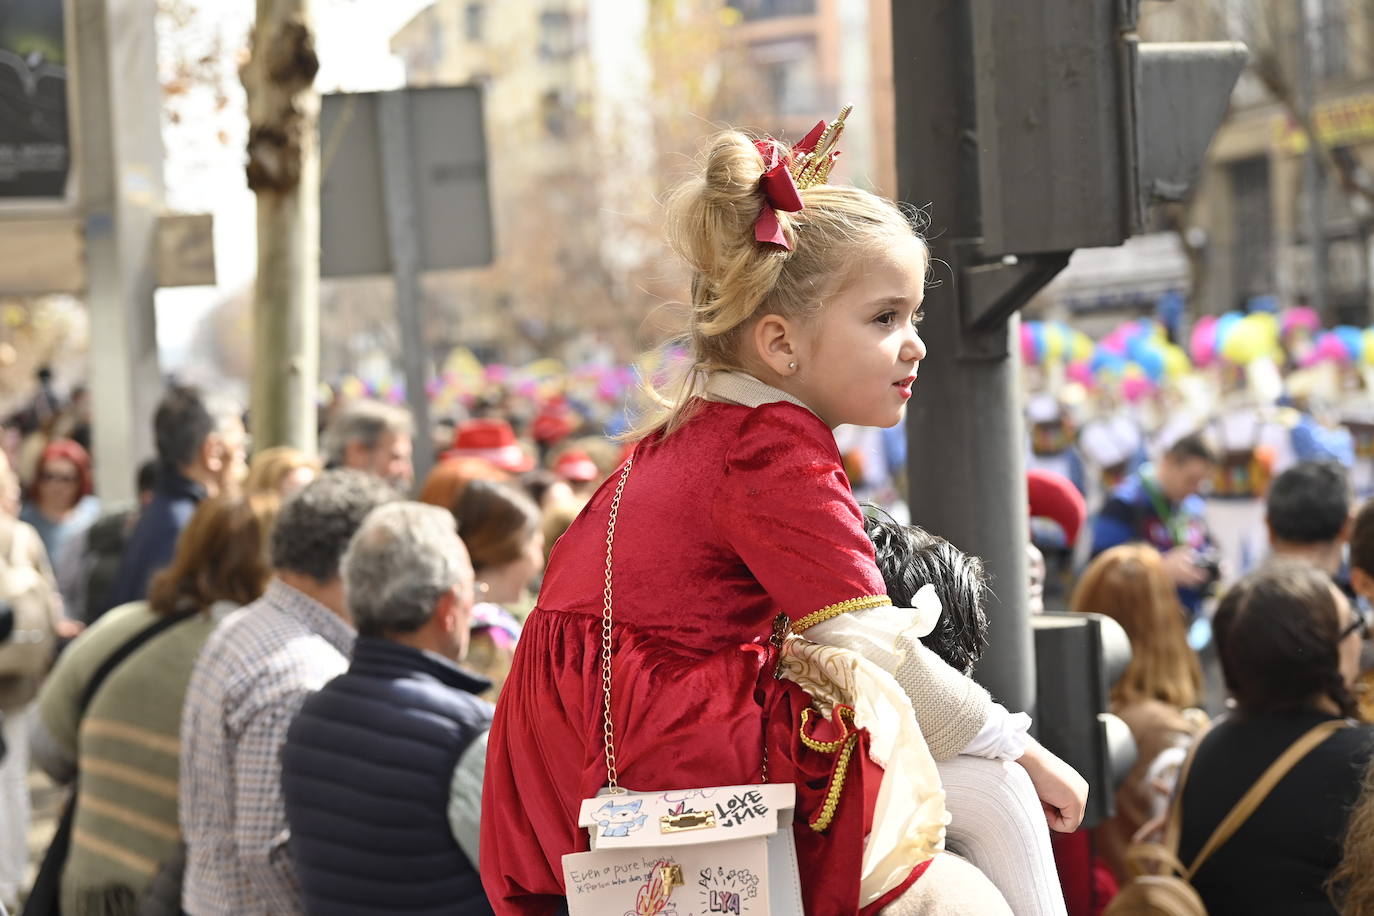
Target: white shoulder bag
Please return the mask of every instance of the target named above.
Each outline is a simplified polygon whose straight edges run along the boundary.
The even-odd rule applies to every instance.
[[[705,916],[723,914],[766,916],[804,916],[792,825],[795,803],[795,787],[787,783],[632,792],[618,785],[611,714],[612,550],[619,507],[634,458],[626,462],[611,503],[608,525],[602,638],[603,714],[607,785],[597,797],[582,801],[578,823],[589,830],[591,851],[566,855],[561,859],[570,916]]]

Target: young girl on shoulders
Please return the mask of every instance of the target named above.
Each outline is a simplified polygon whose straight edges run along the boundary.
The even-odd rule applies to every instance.
[[[977,872],[938,851],[945,821],[937,778],[900,793],[884,780],[911,779],[905,767],[880,768],[878,761],[943,759],[962,752],[1022,762],[1058,829],[1073,829],[1081,818],[1086,788],[1077,774],[1025,736],[1025,722],[993,703],[985,691],[920,646],[921,616],[889,600],[830,429],[842,423],[890,427],[901,419],[927,351],[917,332],[928,260],[926,247],[897,205],[865,191],[826,183],[843,117],[792,148],[727,130],[710,143],[701,174],[682,185],[669,200],[669,231],[692,272],[692,315],[687,337],[694,360],[677,396],[649,424],[629,460],[598,491],[552,552],[537,607],[528,620],[491,731],[483,809],[481,871],[496,913],[554,913],[562,903],[561,856],[588,848],[577,807],[608,783],[608,763],[614,762],[621,786],[644,790],[787,781],[797,786],[795,836],[807,913],[910,912],[913,887],[949,870],[951,883],[988,884]],[[797,682],[777,677],[784,634],[844,654],[864,689],[900,698],[919,749],[865,727],[852,696],[815,700]],[[602,626],[608,595],[615,605],[611,657],[613,749],[603,737]],[[607,573],[608,531],[614,563]]]

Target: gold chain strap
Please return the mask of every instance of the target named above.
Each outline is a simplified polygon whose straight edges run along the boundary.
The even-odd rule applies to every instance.
[[[611,676],[612,654],[612,550],[619,509],[625,485],[633,463],[633,456],[627,460],[610,505],[607,536],[602,627],[602,673],[604,697],[603,717],[604,727],[604,745],[608,777],[609,792],[613,795],[625,794],[625,790],[619,787],[615,753],[612,717]]]

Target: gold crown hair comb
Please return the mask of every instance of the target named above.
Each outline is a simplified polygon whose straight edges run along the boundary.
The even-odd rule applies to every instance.
[[[839,152],[835,147],[842,133],[845,121],[854,106],[846,105],[835,120],[827,124],[823,119],[798,143],[790,149],[790,156],[782,156],[782,144],[771,138],[755,141],[756,148],[764,160],[765,170],[760,180],[760,188],[765,200],[755,224],[755,240],[776,245],[788,250],[792,249],[777,217],[776,211],[797,212],[804,208],[798,192],[826,182]]]
[[[846,119],[853,109],[853,105],[845,105],[835,120],[827,125],[823,120],[800,142],[793,147],[793,156],[790,170],[798,189],[806,189],[826,182],[839,152],[835,148],[843,131]]]

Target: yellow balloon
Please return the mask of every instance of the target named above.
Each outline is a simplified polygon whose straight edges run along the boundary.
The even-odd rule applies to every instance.
[[[1244,366],[1271,350],[1272,343],[1264,323],[1253,321],[1256,316],[1248,316],[1236,324],[1227,335],[1222,347],[1222,356],[1228,361],[1237,366]]]
[[[1367,328],[1363,333],[1363,339],[1364,343],[1363,350],[1363,360],[1366,365],[1374,366],[1374,328]]]
[[[484,371],[482,364],[467,347],[458,346],[453,349],[444,364],[442,371],[464,377],[477,377],[482,375]]]
[[[1185,376],[1192,369],[1190,361],[1185,351],[1179,346],[1172,344],[1165,344],[1164,350],[1165,373],[1168,378],[1175,380]]]
[[[1047,323],[1044,327],[1045,353],[1044,361],[1048,363],[1056,363],[1061,361],[1064,354],[1066,343],[1064,335],[1060,328],[1055,324]]]
[[[1091,359],[1093,351],[1093,342],[1083,331],[1073,331],[1071,350],[1071,362],[1083,362]]]
[[[363,398],[366,393],[366,388],[362,381],[355,376],[349,376],[343,380],[340,386],[340,393],[346,399],[350,400]]]
[[[1263,329],[1266,339],[1270,343],[1277,344],[1280,336],[1280,324],[1278,318],[1271,312],[1254,312],[1243,319]]]

